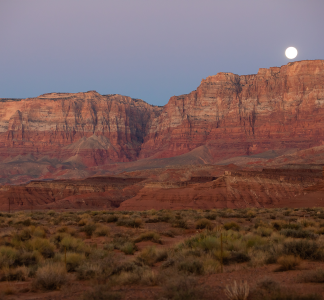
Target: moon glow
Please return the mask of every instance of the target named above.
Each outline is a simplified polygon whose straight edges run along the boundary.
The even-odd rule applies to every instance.
[[[290,47],[286,49],[285,54],[288,59],[294,59],[297,55],[298,53],[296,48],[294,47]]]

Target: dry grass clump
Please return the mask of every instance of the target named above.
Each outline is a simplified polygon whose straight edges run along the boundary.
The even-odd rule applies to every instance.
[[[225,230],[234,230],[238,231],[240,230],[240,226],[235,222],[227,222],[229,223],[225,223],[223,226]]]
[[[64,251],[66,248],[66,251],[76,252],[80,253],[85,251],[86,247],[86,246],[82,240],[78,238],[73,237],[69,235],[65,235],[67,236],[64,236],[58,245],[59,246],[61,251]]]
[[[143,222],[142,218],[134,218],[124,217],[120,219],[118,219],[118,221],[116,223],[117,226],[124,226],[128,227],[137,228],[141,227]]]
[[[202,219],[201,219],[195,222],[195,228],[198,229],[206,229],[211,230],[213,229],[213,225],[211,221],[205,218],[204,218]]]
[[[80,231],[83,232],[85,232],[87,237],[90,238],[91,238],[91,237],[95,231],[97,227],[97,225],[93,223],[90,222],[88,223],[82,227],[81,227]]]
[[[292,255],[284,255],[280,257],[279,257],[277,261],[277,262],[280,266],[278,270],[279,271],[286,271],[295,269],[300,265],[301,261],[300,257]]]
[[[186,220],[182,218],[177,218],[179,219],[175,219],[172,224],[172,226],[176,228],[180,228],[187,229],[188,227],[188,225],[187,220]]]
[[[321,259],[319,249],[319,245],[314,241],[305,240],[301,239],[302,240],[296,240],[288,241],[283,243],[283,253],[287,254],[288,255],[293,255],[298,256],[303,259]]]
[[[314,240],[318,238],[318,235],[315,234],[309,231],[298,229],[284,229],[280,231],[280,235],[281,234],[287,237],[298,238],[312,239]]]
[[[109,236],[110,232],[110,228],[106,226],[102,225],[101,225],[97,227],[94,233],[95,236],[99,236],[100,237],[105,236]]]
[[[143,233],[140,236],[135,239],[134,238],[134,243],[138,243],[142,241],[151,241],[155,243],[162,244],[162,242],[158,233],[151,231]]]
[[[79,253],[67,252],[66,255],[66,266],[67,272],[73,272],[82,264],[85,259],[85,256]],[[65,258],[62,254],[61,261],[64,262]]]
[[[111,246],[112,249],[116,249],[121,251],[125,253],[127,255],[133,255],[137,248],[135,244],[130,238],[129,236],[125,235],[116,235],[113,239],[112,243],[109,245],[108,243],[107,247]]]
[[[247,281],[236,283],[238,282],[234,281],[233,285],[227,285],[225,291],[225,293],[228,299],[233,300],[246,300],[249,294],[249,286],[247,283]]]
[[[37,250],[38,251],[42,254],[44,258],[50,258],[54,257],[54,255],[55,245],[51,243],[48,239],[40,238],[34,238],[34,239],[27,241],[25,245],[26,245],[26,249],[29,251]]]
[[[27,267],[23,266],[15,268],[3,268],[2,271],[1,277],[1,281],[25,281],[28,277],[29,272]]]
[[[55,290],[59,288],[65,283],[66,283],[66,272],[65,267],[63,264],[59,263],[50,263],[41,267],[37,270],[34,282],[34,286],[37,287],[47,290]]]
[[[137,260],[142,263],[146,265],[151,266],[157,262],[163,261],[167,259],[168,258],[168,254],[166,250],[164,249],[157,249],[154,247],[147,247],[141,251],[137,257]]]

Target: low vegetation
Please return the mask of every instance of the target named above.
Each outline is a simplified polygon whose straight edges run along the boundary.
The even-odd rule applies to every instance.
[[[316,293],[308,294],[289,292],[274,277],[299,271],[298,276],[294,275],[293,284],[297,286],[304,283],[315,284],[324,283],[324,273],[321,267],[324,263],[324,213],[321,208],[305,209],[245,209],[237,210],[227,209],[170,211],[168,210],[136,212],[129,211],[31,212],[0,213],[0,280],[8,283],[0,288],[0,293],[7,295],[22,293],[18,283],[26,285],[25,292],[41,293],[45,291],[58,290],[68,300],[69,288],[76,281],[82,281],[81,287],[76,291],[81,299],[123,299],[137,288],[150,291],[148,299],[209,299],[221,295],[230,299],[300,300],[321,299]],[[261,267],[271,275],[255,282],[244,281],[234,274],[242,274]],[[308,263],[319,264],[319,268],[307,269]],[[218,281],[224,276],[230,280]],[[217,288],[211,286],[217,283]]]

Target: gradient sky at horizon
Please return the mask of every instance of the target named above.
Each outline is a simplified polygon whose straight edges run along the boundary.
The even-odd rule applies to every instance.
[[[253,0],[167,0],[159,1],[141,0],[0,0],[0,98],[18,98],[35,97],[43,93],[56,92],[77,92],[95,90],[102,94],[120,94],[142,99],[150,104],[165,105],[171,96],[188,93],[197,88],[202,78],[221,72],[232,72],[239,75],[257,73],[258,69],[284,65],[290,61],[284,55],[285,49],[290,46],[297,47],[299,54],[295,60],[314,59],[324,59],[323,18],[324,0],[271,0],[267,1]]]

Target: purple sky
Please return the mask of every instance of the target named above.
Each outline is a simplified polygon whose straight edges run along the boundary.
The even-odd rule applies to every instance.
[[[255,74],[260,67],[282,66],[289,61],[284,55],[285,49],[290,46],[296,47],[300,53],[295,60],[312,59],[324,59],[324,40],[323,36],[324,22],[324,0],[316,0],[144,0],[0,0],[0,97],[33,97],[50,92],[75,92],[95,90],[102,94],[110,94],[117,93],[143,99],[150,104],[165,105],[171,96],[188,93],[196,89],[202,79],[222,71],[240,74]]]

